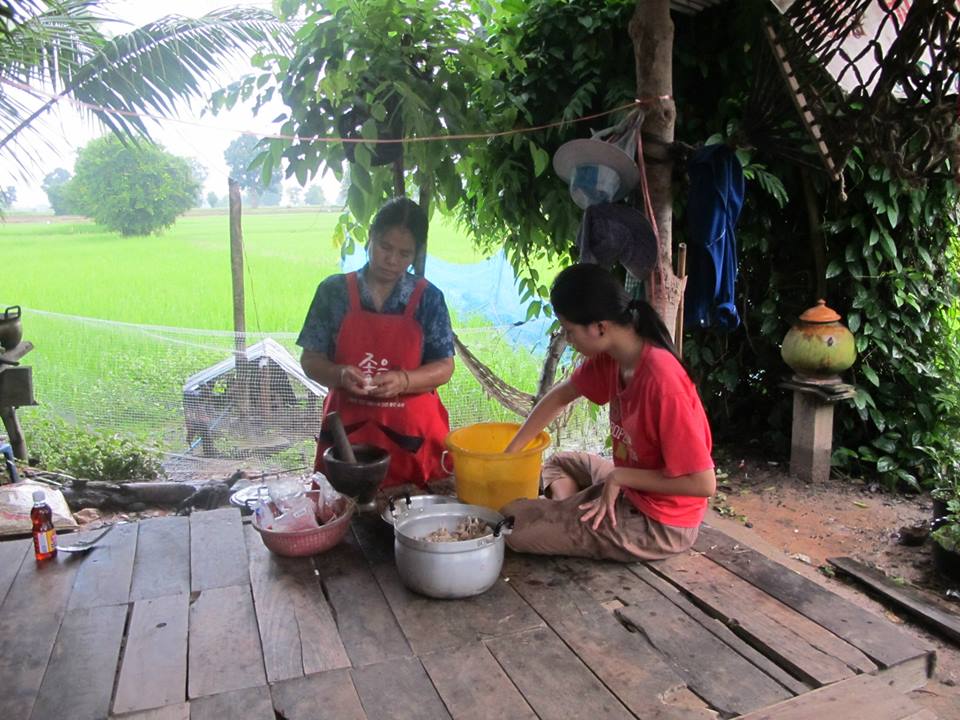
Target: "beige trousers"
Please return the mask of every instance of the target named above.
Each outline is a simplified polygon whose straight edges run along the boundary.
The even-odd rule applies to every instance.
[[[614,467],[613,463],[598,456],[582,452],[559,452],[545,462],[541,474],[542,487],[547,495],[551,484],[561,477],[571,478],[581,490],[569,498],[558,501],[546,498],[515,500],[500,511],[515,518],[515,528],[506,538],[507,546],[516,551],[535,554],[576,556],[621,561],[656,560],[688,550],[697,539],[698,529],[665,525],[646,516],[621,495],[615,506],[617,527],[613,526],[609,518],[605,518],[597,530],[579,519],[586,511],[578,509],[580,505],[600,496],[605,477]]]

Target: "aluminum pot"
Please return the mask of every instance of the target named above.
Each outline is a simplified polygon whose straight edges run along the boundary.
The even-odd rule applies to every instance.
[[[394,522],[395,556],[398,572],[403,583],[411,590],[433,598],[448,599],[469,597],[483,593],[495,584],[502,568],[504,553],[504,535],[512,526],[513,518],[506,518],[499,513],[486,507],[456,503],[447,503],[424,508],[422,512],[398,516]],[[454,531],[461,520],[470,517],[480,518],[491,527],[490,534],[474,540],[443,542],[434,542],[422,539],[431,533],[442,528]]]
[[[453,504],[458,503],[457,497],[442,495],[418,495],[412,496],[407,493],[398,496],[389,498],[387,506],[382,510],[381,517],[386,523],[393,527],[396,518],[409,514],[420,514],[425,510],[440,504]]]

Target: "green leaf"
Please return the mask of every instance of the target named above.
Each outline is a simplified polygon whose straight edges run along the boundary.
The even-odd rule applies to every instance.
[[[892,237],[885,231],[881,231],[880,236],[880,242],[883,249],[888,258],[893,259],[897,258],[897,249]]]
[[[885,436],[881,436],[873,439],[873,445],[884,452],[891,455],[895,453],[897,449],[896,443],[891,439]]]
[[[348,205],[354,217],[361,221],[367,219],[367,208],[365,195],[357,185],[351,184],[347,195]]]
[[[865,363],[861,365],[861,371],[864,375],[874,386],[879,387],[880,383],[879,378],[875,371],[868,365]]]
[[[892,228],[896,228],[899,218],[899,210],[894,199],[886,208],[886,212],[888,220]]]
[[[876,463],[877,471],[881,473],[891,472],[898,467],[896,460],[890,456],[884,455],[879,458]]]
[[[836,259],[829,263],[825,275],[828,280],[839,275],[843,272],[844,266],[843,261]]]
[[[368,195],[373,193],[373,189],[371,177],[365,166],[359,163],[355,163],[351,165],[351,173],[350,177],[352,185],[356,186],[359,190]],[[360,150],[359,145],[356,150]]]
[[[859,330],[861,323],[861,316],[859,312],[853,312],[848,315],[847,322],[848,329],[853,333],[855,333]]]
[[[548,167],[550,162],[550,155],[544,150],[531,141],[529,145],[531,155],[534,163],[534,171],[535,177],[540,177]]]

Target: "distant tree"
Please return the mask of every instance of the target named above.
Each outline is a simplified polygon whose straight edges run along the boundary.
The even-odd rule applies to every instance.
[[[301,205],[302,196],[302,189],[298,187],[294,187],[287,190],[288,201],[291,206]]]
[[[190,166],[192,175],[198,185],[194,204],[196,208],[204,205],[203,187],[208,175],[208,170],[197,158],[189,158],[188,162]]]
[[[313,185],[307,189],[304,199],[306,205],[313,206],[320,206],[326,204],[326,199],[322,187],[319,185]]]
[[[55,215],[63,215],[70,214],[72,211],[69,201],[69,194],[68,189],[71,178],[70,172],[63,168],[56,168],[55,170],[47,174],[43,180],[42,187],[46,194],[50,205]]]
[[[15,186],[9,186],[5,189],[0,188],[0,209],[8,210],[16,199],[17,194]]]
[[[253,190],[247,196],[253,195],[257,198],[251,203],[255,208],[258,204],[263,206],[274,207],[280,204],[282,197],[282,190],[279,180],[276,184],[272,184],[258,195],[254,195]]]
[[[279,205],[281,174],[279,167],[274,170],[270,178],[270,182],[265,185],[262,181],[260,168],[250,169],[251,162],[262,152],[258,147],[258,139],[249,135],[242,135],[231,142],[224,152],[224,158],[229,168],[230,175],[247,193],[247,197],[254,208],[261,204],[270,205]],[[275,193],[277,197],[274,203],[273,199]]]
[[[199,185],[187,160],[170,154],[158,146],[143,143],[125,145],[112,136],[96,139],[79,151],[69,195],[75,207],[101,225],[126,235],[145,235],[157,232],[173,224],[177,217],[193,206]]]
[[[216,208],[218,205],[220,199],[216,193],[211,191],[206,195],[207,203],[210,208]]]

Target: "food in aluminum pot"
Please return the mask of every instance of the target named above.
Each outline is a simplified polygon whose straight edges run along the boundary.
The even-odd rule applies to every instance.
[[[455,542],[478,539],[492,534],[492,529],[488,523],[478,517],[465,517],[460,519],[457,525],[452,531],[445,527],[441,527],[420,539],[431,542]]]
[[[513,521],[486,507],[459,503],[445,503],[422,508],[417,512],[404,513],[397,516],[394,526],[394,551],[398,573],[405,586],[414,591],[435,598],[465,598],[483,593],[495,584],[502,568],[505,544],[503,535],[508,531]],[[434,542],[424,538],[442,528],[453,529],[465,518],[479,519],[493,530],[478,538],[456,542]]]

